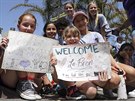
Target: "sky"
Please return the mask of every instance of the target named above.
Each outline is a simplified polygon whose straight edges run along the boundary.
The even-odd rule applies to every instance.
[[[17,24],[19,16],[22,15],[27,8],[26,7],[22,7],[15,9],[11,11],[10,10],[11,8],[18,4],[23,3],[24,3],[25,0],[0,0],[0,27],[3,28],[2,33],[8,32],[11,27],[13,27],[17,30],[18,30],[17,28]],[[42,17],[37,13],[34,13],[35,16],[37,20],[37,24],[36,28],[37,27],[34,33],[34,34],[41,35],[43,34],[43,31],[42,31],[44,24]],[[42,0],[29,0],[28,3],[33,4],[34,4],[38,5],[42,7]]]
[[[27,8],[26,7],[22,7],[15,9],[11,11],[10,10],[11,8],[18,4],[23,3],[24,3],[25,0],[0,0],[0,27],[3,28],[2,33],[8,32],[11,27],[13,27],[17,30],[18,30],[16,26],[17,26],[18,19],[20,15],[22,15]],[[37,20],[37,24],[36,29],[34,33],[34,34],[41,35],[43,34],[43,31],[42,31],[44,24],[42,17],[37,13],[34,13],[35,16]],[[33,4],[34,4],[38,5],[42,7],[42,0],[28,0],[28,3]],[[62,2],[68,1],[66,0],[62,0]]]

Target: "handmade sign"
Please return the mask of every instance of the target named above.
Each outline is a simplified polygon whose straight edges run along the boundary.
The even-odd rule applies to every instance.
[[[49,64],[50,58],[50,52],[52,52],[52,46],[57,45],[58,43],[58,41],[49,38],[41,37],[43,36],[38,36],[28,33],[19,32],[15,31],[9,31],[8,35],[9,41],[8,46],[5,50],[5,52],[3,60],[2,68],[5,69],[15,70],[22,71],[27,71],[32,72],[43,73],[50,72],[50,68]]]
[[[98,72],[103,71],[107,71],[107,74],[110,79],[111,71],[110,52],[109,45],[108,43],[99,43],[97,44],[91,44],[77,45],[73,45],[57,46],[53,47],[53,53],[57,60],[56,70],[57,72],[58,78],[63,80],[70,81],[76,81],[93,80],[97,80],[98,78]]]

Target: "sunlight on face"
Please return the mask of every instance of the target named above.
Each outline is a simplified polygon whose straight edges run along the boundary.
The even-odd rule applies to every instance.
[[[89,6],[89,13],[93,16],[97,14],[97,5],[93,3],[92,2]]]
[[[34,32],[36,27],[35,20],[35,19],[28,15],[25,15],[22,20],[20,24],[19,26],[18,24],[18,27],[19,31],[29,33],[33,33]]]
[[[74,14],[74,10],[73,6],[69,3],[67,3],[64,8],[64,9],[68,16],[72,16]]]
[[[72,44],[78,44],[80,39],[79,34],[80,33],[75,33],[71,31],[69,31],[66,35],[65,40],[66,44],[69,44],[67,45]]]
[[[76,16],[76,18],[74,20],[74,24],[78,29],[79,31],[84,30],[87,28],[88,20],[84,15],[78,15],[80,16]]]
[[[48,24],[46,30],[46,34],[48,38],[56,39],[55,38],[57,30],[55,25],[52,23],[50,24]]]

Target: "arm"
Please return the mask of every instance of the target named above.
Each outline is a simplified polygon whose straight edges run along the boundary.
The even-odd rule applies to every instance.
[[[2,38],[2,42],[0,44],[0,49],[3,49],[1,48],[5,49],[7,47],[9,40],[7,37],[3,37],[5,38]]]
[[[130,26],[130,23],[128,19],[119,27],[119,31],[120,31]]]
[[[122,70],[124,74],[123,75],[127,74],[125,72],[118,64],[112,56],[113,55],[110,55],[111,63],[112,67],[111,65],[112,70],[113,70],[118,74],[119,71]]]
[[[54,81],[54,82],[59,83],[58,77],[57,74],[55,65],[57,64],[57,60],[55,56],[54,57],[53,52],[50,56],[50,62],[51,66],[53,69],[53,70],[52,74],[51,74]]]
[[[103,36],[105,40],[107,35],[108,36],[112,34],[112,29],[110,27],[108,22],[106,18],[103,14],[98,14],[99,16],[98,15],[99,20],[99,24],[101,29],[100,30],[100,31]]]
[[[6,38],[2,38],[2,42],[0,44],[0,59],[1,59],[4,52],[4,50],[7,46],[9,41],[8,38],[4,37]]]
[[[126,28],[130,26],[130,23],[128,19],[121,25],[121,26],[113,30],[114,35],[116,33],[118,36],[120,32],[121,31]]]

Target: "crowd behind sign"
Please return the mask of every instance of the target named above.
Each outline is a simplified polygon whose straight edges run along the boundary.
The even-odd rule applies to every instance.
[[[63,80],[70,81],[76,81],[93,80],[97,80],[98,78],[98,72],[103,71],[107,71],[108,76],[110,79],[111,75],[111,70],[110,53],[109,44],[107,43],[99,43],[97,44],[91,44],[77,45],[73,45],[57,46],[53,47],[53,53],[57,60],[56,70],[57,72],[58,78]]]
[[[8,46],[5,51],[3,60],[2,67],[4,69],[14,70],[23,71],[35,72],[42,73],[51,72],[50,69],[49,65],[50,57],[50,53],[52,50],[52,46],[57,45],[58,43],[58,41],[51,39],[40,36],[38,36],[31,34],[15,31],[9,31],[8,35],[9,41]]]

